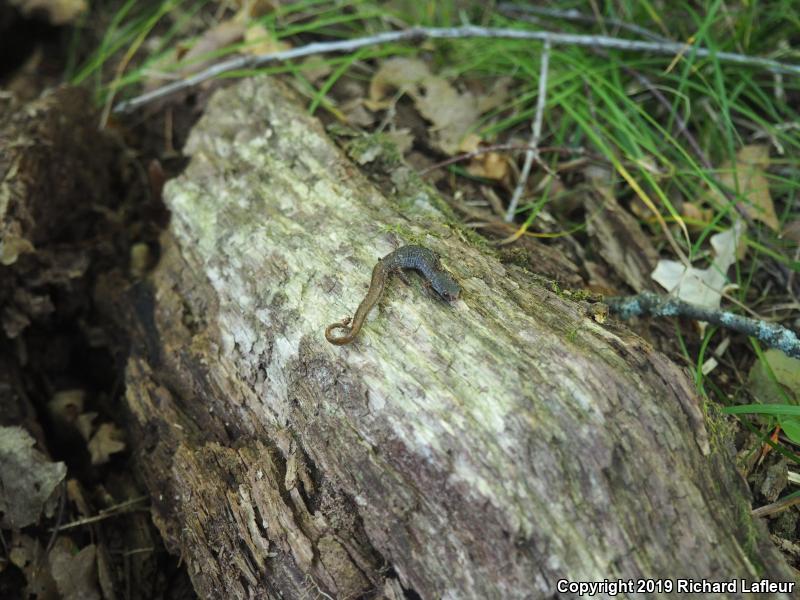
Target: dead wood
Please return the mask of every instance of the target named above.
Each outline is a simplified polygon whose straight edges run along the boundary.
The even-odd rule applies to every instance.
[[[382,192],[351,163],[277,79],[247,80],[216,94],[188,142],[191,165],[164,192],[173,219],[163,238],[163,257],[150,282],[129,291],[135,345],[127,367],[127,395],[142,470],[153,497],[154,517],[170,547],[187,562],[195,588],[205,598],[403,597],[442,598],[553,598],[557,582],[651,578],[727,580],[790,579],[791,574],[760,523],[751,520],[748,493],[723,439],[709,438],[701,406],[686,373],[622,326],[596,324],[581,305],[542,288],[527,270],[501,262],[463,237],[449,222],[434,194],[409,170],[398,164]],[[465,289],[461,300],[451,307],[425,294],[416,275],[409,286],[395,279],[354,345],[335,348],[323,339],[325,326],[351,314],[364,295],[374,262],[400,244],[421,243],[437,251]]]

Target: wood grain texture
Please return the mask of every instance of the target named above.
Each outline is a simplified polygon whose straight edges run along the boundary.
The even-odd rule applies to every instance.
[[[723,445],[708,438],[701,408],[685,373],[625,328],[595,324],[584,307],[541,288],[529,272],[503,263],[467,242],[440,211],[437,199],[410,171],[399,166],[391,176],[394,194],[389,199],[351,164],[317,123],[276,79],[245,80],[217,94],[189,140],[190,167],[165,190],[173,221],[165,235],[162,260],[151,281],[130,292],[135,344],[127,369],[127,401],[136,423],[141,468],[154,497],[154,515],[170,546],[186,560],[199,595],[208,598],[402,597],[411,590],[423,598],[553,598],[557,581],[629,578],[788,579],[791,575],[760,524],[752,522],[747,491]],[[465,291],[452,307],[426,294],[416,274],[406,283],[393,279],[355,344],[338,348],[324,341],[324,326],[352,313],[366,291],[374,261],[410,241],[438,251]]]

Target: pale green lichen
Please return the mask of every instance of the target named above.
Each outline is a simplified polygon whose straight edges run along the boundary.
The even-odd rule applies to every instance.
[[[374,168],[385,172],[394,170],[403,164],[403,157],[396,144],[391,137],[380,133],[374,134],[362,134],[354,137],[345,142],[344,147],[349,157],[362,166],[369,164]]]

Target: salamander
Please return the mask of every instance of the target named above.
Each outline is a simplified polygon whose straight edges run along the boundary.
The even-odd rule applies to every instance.
[[[370,286],[365,297],[359,305],[352,320],[348,317],[342,321],[329,325],[325,331],[325,337],[331,344],[340,345],[351,343],[360,331],[369,313],[382,295],[389,277],[393,273],[398,273],[403,269],[412,269],[418,271],[441,298],[447,301],[453,301],[458,298],[461,288],[452,276],[443,269],[439,257],[432,251],[419,245],[407,245],[399,248],[379,260],[373,269]],[[334,337],[333,330],[342,329],[345,334]]]

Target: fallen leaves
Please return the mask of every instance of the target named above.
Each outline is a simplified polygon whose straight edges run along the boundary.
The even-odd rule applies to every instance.
[[[434,144],[447,154],[452,155],[475,145],[474,139],[467,140],[466,148],[463,143],[475,126],[481,114],[503,102],[508,95],[508,83],[495,87],[491,93],[478,97],[470,91],[460,91],[446,78],[432,73],[427,64],[420,60],[400,57],[386,60],[372,77],[365,106],[374,111],[390,108],[395,101],[391,94],[394,90],[411,98],[417,111],[431,124],[430,131]]]
[[[100,600],[102,597],[98,583],[98,547],[94,544],[90,544],[79,550],[75,543],[69,537],[59,536],[48,553],[41,542],[23,533],[13,532],[8,554],[9,561],[22,571],[27,582],[24,597],[45,600]]]
[[[62,462],[50,462],[44,454],[34,448],[35,440],[27,431],[20,427],[1,427],[0,432],[0,490],[4,490],[0,497],[0,523],[5,528],[13,528],[18,529],[38,522],[40,514],[52,515],[55,504],[55,491],[66,475],[66,465]]]
[[[95,433],[88,442],[88,447],[91,457],[91,461],[93,465],[99,465],[108,462],[110,455],[125,450],[125,443],[122,441],[124,436],[121,430],[111,423],[104,423],[100,425]]]
[[[77,17],[86,11],[88,7],[86,0],[11,0],[10,4],[18,8],[22,14],[29,18],[35,15],[45,15],[50,24],[56,26],[66,25],[75,21]]]
[[[21,254],[32,253],[36,250],[32,243],[22,235],[22,229],[19,223],[15,221],[11,221],[0,226],[0,264],[4,266],[9,266],[15,263]],[[4,198],[0,197],[0,202],[5,206],[6,203]],[[4,195],[4,190],[0,190],[0,195]]]
[[[744,222],[740,220],[730,229],[712,236],[710,241],[714,251],[714,257],[710,266],[704,270],[672,260],[660,259],[651,277],[669,292],[681,299],[691,303],[710,308],[719,308],[722,294],[727,284],[727,270],[735,262],[745,228]]]
[[[510,173],[510,168],[507,155],[496,152],[487,152],[472,158],[467,168],[468,173],[474,176],[500,181],[506,180]]]
[[[739,219],[731,229],[712,236],[710,241],[714,251],[714,257],[710,266],[703,270],[671,260],[660,260],[651,277],[671,293],[688,302],[711,308],[719,308],[721,296],[727,284],[727,270],[743,252],[742,237],[747,224]],[[769,152],[767,147],[762,145],[745,145],[738,151],[735,163],[726,162],[721,165],[718,175],[718,181],[723,188],[742,197],[741,207],[751,219],[760,221],[777,232],[779,225],[765,172],[769,165]],[[699,223],[705,223],[711,220],[713,212],[699,203],[685,202],[682,208],[683,215]],[[728,198],[717,189],[709,194],[719,204],[728,204]]]
[[[221,22],[205,31],[193,46],[183,53],[178,49],[180,59],[183,65],[179,72],[179,76],[186,76],[202,70],[217,60],[216,53],[220,50],[243,39],[246,29],[245,24],[237,19],[233,18]]]
[[[467,167],[467,171],[473,176],[486,178],[498,181],[502,181],[509,177],[511,170],[508,154],[492,151],[482,152],[472,157]],[[482,140],[478,135],[471,133],[466,136],[460,144],[459,150],[464,152],[471,153],[478,151],[480,148]]]
[[[124,437],[122,431],[110,422],[102,423],[98,426],[93,423],[99,414],[91,411],[84,412],[85,392],[79,389],[57,391],[48,403],[48,411],[52,421],[56,427],[58,436],[66,437],[74,430],[86,441],[92,465],[100,465],[108,462],[112,454],[120,452],[125,449]]]
[[[242,42],[240,51],[247,54],[256,55],[278,52],[291,48],[290,44],[278,39],[259,22],[250,23],[254,9],[251,5],[245,5],[234,15],[206,29],[195,42],[189,46],[184,43],[176,44],[174,54],[166,59],[168,64],[179,60],[182,66],[178,71],[178,76],[185,77],[203,70],[218,60],[220,55],[226,54],[233,50],[235,45]],[[146,90],[162,84],[160,77],[147,81]],[[255,13],[268,10],[267,6],[261,6]]]
[[[794,243],[796,245],[800,245],[800,220],[795,220],[787,223],[785,225],[782,232],[782,237],[787,240]]]
[[[100,600],[102,597],[98,586],[96,560],[96,546],[92,543],[79,550],[69,538],[59,537],[50,552],[48,557],[51,575],[55,581],[60,596],[65,600]]]
[[[764,404],[797,405],[800,401],[800,360],[788,356],[779,350],[769,349],[763,353],[761,360],[756,361],[750,370],[748,378],[748,386],[750,393],[755,399]],[[800,418],[790,415],[782,415],[777,417],[778,423],[788,437],[796,443],[800,443]]]
[[[291,45],[284,41],[279,40],[260,23],[256,23],[247,27],[244,37],[245,43],[244,51],[248,54],[254,55],[274,53],[290,49]]]
[[[12,538],[8,550],[8,556],[9,562],[18,568],[24,574],[26,581],[23,598],[36,598],[42,600],[58,600],[60,596],[57,589],[56,583],[47,567],[47,562],[40,560],[45,554],[45,549],[42,543],[33,537],[24,533],[12,531]]]
[[[774,231],[780,229],[769,187],[769,183],[765,175],[766,171],[770,164],[768,147],[763,145],[745,145],[737,153],[735,165],[727,161],[721,165],[717,179],[723,187],[739,194],[744,200],[742,206],[750,218],[761,221]],[[726,198],[719,192],[715,190],[714,195],[718,201],[723,204],[727,203]]]
[[[367,107],[375,111],[389,108],[392,104],[389,94],[394,88],[403,93],[409,93],[415,90],[425,79],[433,76],[426,64],[420,60],[404,58],[394,58],[385,61],[372,78],[369,86]]]
[[[749,373],[749,389],[754,398],[765,404],[778,404],[791,403],[800,404],[800,360],[788,356],[784,353],[775,349],[768,349],[763,354],[763,359],[755,362]]]

